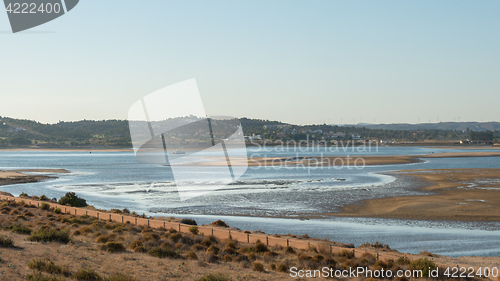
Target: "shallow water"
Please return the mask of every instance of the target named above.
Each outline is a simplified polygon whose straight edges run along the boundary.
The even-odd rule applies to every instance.
[[[428,224],[430,222],[409,226],[408,221],[386,220],[379,226],[380,220],[352,220],[341,219],[316,221],[253,219],[248,216],[300,218],[306,215],[337,211],[339,207],[365,199],[399,195],[412,195],[421,194],[417,189],[422,184],[403,176],[395,178],[390,172],[403,169],[468,168],[500,168],[500,157],[476,158],[450,158],[428,159],[421,163],[399,165],[367,166],[360,170],[346,167],[339,169],[328,167],[305,169],[298,167],[279,169],[272,167],[252,167],[235,183],[211,193],[185,201],[180,201],[169,167],[141,163],[136,160],[132,152],[39,152],[35,151],[23,152],[0,151],[0,169],[37,168],[61,168],[69,170],[70,174],[57,174],[57,179],[37,183],[3,186],[0,189],[18,196],[21,192],[58,198],[70,191],[76,192],[97,208],[126,208],[151,215],[175,214],[180,215],[229,215],[246,216],[246,220],[236,219],[229,224],[244,229],[259,229],[271,233],[308,234],[315,237],[328,238],[345,243],[384,242],[401,251],[418,252],[425,250],[441,254],[458,255],[499,255],[500,250],[489,242],[500,238],[495,224],[485,227],[478,224],[469,226],[464,233],[462,225],[454,222]],[[358,155],[413,155],[446,152],[456,152],[461,150],[412,147],[379,147],[378,150],[354,152]],[[284,157],[295,156],[296,150],[278,151],[266,151],[250,148],[248,154]],[[308,152],[300,152],[300,156],[317,155],[318,151],[327,155],[354,155],[352,151],[333,151],[326,149],[311,148]],[[203,179],[204,175],[195,169],[183,171],[193,178]],[[470,247],[462,246],[465,240]],[[204,181],[205,185],[215,184]]]

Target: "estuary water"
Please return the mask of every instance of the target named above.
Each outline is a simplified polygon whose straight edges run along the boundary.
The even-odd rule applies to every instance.
[[[439,221],[428,221],[352,218],[335,218],[325,217],[313,220],[303,220],[303,216],[315,216],[327,212],[335,212],[342,206],[366,199],[398,195],[412,195],[423,194],[417,190],[422,184],[403,176],[395,176],[390,172],[409,169],[484,168],[500,168],[500,157],[474,158],[448,158],[426,159],[421,163],[398,165],[367,166],[360,169],[353,167],[290,167],[277,169],[273,167],[249,167],[246,173],[234,183],[208,194],[181,202],[169,167],[142,163],[135,159],[133,152],[54,152],[32,151],[0,151],[0,169],[37,169],[60,168],[70,170],[69,174],[56,174],[56,179],[27,184],[0,186],[0,190],[9,192],[16,196],[23,192],[30,194],[59,198],[67,192],[72,191],[87,199],[88,203],[102,209],[125,208],[154,216],[174,216],[195,218],[199,223],[208,223],[221,218],[231,225],[242,229],[259,230],[275,234],[307,234],[312,237],[325,238],[346,243],[382,242],[402,252],[418,253],[423,250],[452,256],[471,255],[491,256],[500,254],[500,228],[498,223],[486,223]],[[446,152],[463,152],[463,150],[416,147],[329,148],[322,147],[306,148],[254,148],[247,151],[249,157],[341,156],[378,155],[417,155]],[[197,169],[184,171],[197,180],[205,176]]]

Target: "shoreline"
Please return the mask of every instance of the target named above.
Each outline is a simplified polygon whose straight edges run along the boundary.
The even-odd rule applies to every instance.
[[[322,214],[328,216],[340,217],[377,218],[423,220],[474,221],[490,222],[495,221],[500,221],[500,169],[484,169],[478,168],[470,169],[441,169],[405,170],[393,172],[397,175],[409,176],[428,184],[416,190],[432,193],[424,195],[388,197],[384,198],[364,200],[359,203],[342,207],[340,212]]]
[[[362,155],[316,156],[309,156],[299,157],[295,156],[287,157],[267,157],[231,158],[231,166],[244,166],[245,164],[251,167],[268,167],[272,166],[276,167],[280,166],[285,167],[302,166],[313,167],[346,166],[361,166],[411,164],[424,162],[427,158],[451,158],[474,157],[500,157],[500,152],[465,152],[443,153],[434,153],[415,155],[384,155],[380,156],[366,155]],[[220,157],[204,157],[212,161],[204,162],[199,162],[186,164],[186,166],[197,166],[214,167],[227,165],[227,159]]]
[[[432,257],[433,261],[440,266],[444,267],[463,266],[476,268],[487,266],[497,266],[500,258],[496,256],[488,257],[466,256],[452,257],[440,255],[425,251],[415,254],[404,253],[388,248],[381,244],[376,243],[370,245],[380,245],[383,247],[373,247],[368,244],[364,244],[357,247],[346,244],[324,239],[315,238],[311,238],[306,235],[302,236],[269,234],[259,231],[255,231],[249,232],[235,229],[230,227],[215,226],[212,224],[199,225],[196,229],[208,234],[211,230],[212,235],[219,239],[225,239],[229,236],[231,240],[237,241],[243,245],[253,245],[262,241],[269,247],[274,247],[283,249],[289,245],[298,251],[316,251],[310,249],[322,249],[321,252],[325,254],[329,252],[330,255],[341,255],[343,251],[351,251],[354,258],[360,258],[365,257],[366,253],[381,260],[386,261],[392,260],[395,261],[402,257],[406,257],[412,260]],[[126,215],[125,221],[123,214],[119,214],[109,213],[109,220],[106,212],[105,216],[88,208],[79,208],[62,206],[48,201],[49,206],[53,208],[60,208],[64,210],[63,214],[72,217],[82,216],[89,217],[97,217],[97,220],[103,221],[113,221],[117,224],[128,225],[134,225],[133,217]],[[135,216],[135,224],[153,229],[165,230],[171,228],[178,228],[178,232],[183,234],[192,232],[189,225],[170,221],[156,219],[147,219],[141,218],[139,222]],[[47,201],[39,201],[16,197],[5,198],[3,195],[0,200],[6,200],[18,202],[24,202],[36,208],[37,205],[47,203]],[[77,234],[78,229],[72,235],[74,238],[82,233]],[[17,234],[16,239],[16,243],[22,243]],[[44,244],[43,247],[50,245],[59,248],[56,244]],[[39,245],[36,243],[24,244],[25,247],[29,245]],[[74,243],[84,243],[84,239],[80,239],[80,241]],[[88,248],[94,248],[95,246],[89,244]],[[131,254],[131,252],[124,250],[125,254]],[[92,243],[87,238],[86,243]],[[37,217],[44,218],[49,216],[39,216]],[[2,234],[7,233],[3,230]]]
[[[52,179],[57,178],[53,176],[41,175],[32,175],[24,174],[21,172],[42,173],[50,173],[48,174],[57,173],[69,173],[69,171],[62,169],[18,169],[14,170],[0,170],[0,186],[17,184],[32,183],[37,182],[48,179]]]

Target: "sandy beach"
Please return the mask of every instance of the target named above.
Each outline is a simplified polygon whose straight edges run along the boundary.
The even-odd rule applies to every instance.
[[[341,156],[330,156],[290,157],[260,157],[240,158],[231,158],[231,165],[235,166],[239,166],[247,164],[252,167],[259,166],[292,166],[296,165],[313,166],[321,166],[325,167],[332,166],[343,166],[384,165],[407,164],[424,162],[426,158],[449,158],[472,157],[500,157],[500,152],[458,152],[456,153],[432,153],[420,155],[411,155],[383,156],[363,155]],[[211,161],[203,162],[193,162],[185,165],[196,166],[223,166],[227,165],[227,160],[222,157],[203,157]]]
[[[29,175],[21,173],[22,172],[50,173],[66,173],[69,171],[62,169],[22,169],[19,170],[0,171],[0,185],[6,185],[24,183],[36,182],[47,179],[54,178],[54,177],[43,175]]]
[[[420,190],[432,193],[431,195],[396,197],[368,200],[358,205],[351,205],[343,207],[341,212],[328,214],[334,216],[365,217],[393,218],[404,219],[433,220],[487,221],[500,221],[500,169],[449,169],[445,170],[409,170],[397,172],[399,174],[413,177],[430,184]]]

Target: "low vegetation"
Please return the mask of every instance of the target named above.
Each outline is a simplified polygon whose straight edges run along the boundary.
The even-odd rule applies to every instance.
[[[69,230],[60,230],[54,229],[48,226],[41,226],[37,231],[30,235],[27,239],[28,241],[45,242],[50,242],[55,241],[63,243],[68,243],[70,240]]]
[[[61,205],[65,205],[69,204],[69,206],[76,207],[84,207],[88,206],[85,199],[79,197],[73,192],[69,192],[57,202]]]
[[[346,269],[359,266],[375,269],[395,270],[402,269],[422,270],[425,275],[437,265],[426,257],[417,259],[413,259],[403,256],[395,260],[378,260],[376,255],[368,253],[360,254],[357,249],[347,248],[331,254],[329,247],[318,245],[305,250],[290,247],[270,246],[261,241],[251,244],[239,242],[229,237],[222,239],[201,233],[195,221],[188,219],[191,224],[187,233],[180,233],[177,229],[155,228],[138,225],[98,219],[87,215],[81,216],[56,212],[55,209],[46,209],[15,202],[5,202],[0,205],[5,212],[0,214],[0,225],[4,231],[17,234],[24,240],[43,243],[57,243],[52,246],[61,250],[63,255],[56,258],[45,254],[32,258],[26,265],[31,272],[25,276],[25,280],[71,280],[132,281],[137,279],[122,272],[118,273],[102,272],[100,267],[88,267],[91,256],[104,256],[139,265],[148,270],[156,264],[171,280],[183,280],[183,272],[189,271],[184,264],[190,263],[198,268],[232,268],[238,273],[246,273],[242,276],[262,274],[264,280],[277,280],[281,276],[288,276],[290,268],[295,267],[299,270],[314,270],[326,267],[333,269]],[[189,280],[232,280],[227,271],[223,273],[205,273]],[[0,246],[6,251],[15,246],[12,238],[0,234]],[[372,251],[391,251],[387,245],[366,243],[362,245]],[[65,258],[76,258],[80,260],[81,264],[69,266],[64,263]],[[71,253],[70,249],[88,249],[87,255]],[[224,221],[215,221],[212,226],[227,227]],[[175,264],[175,268],[171,265],[162,265],[168,262]],[[22,214],[26,219],[19,219]]]

